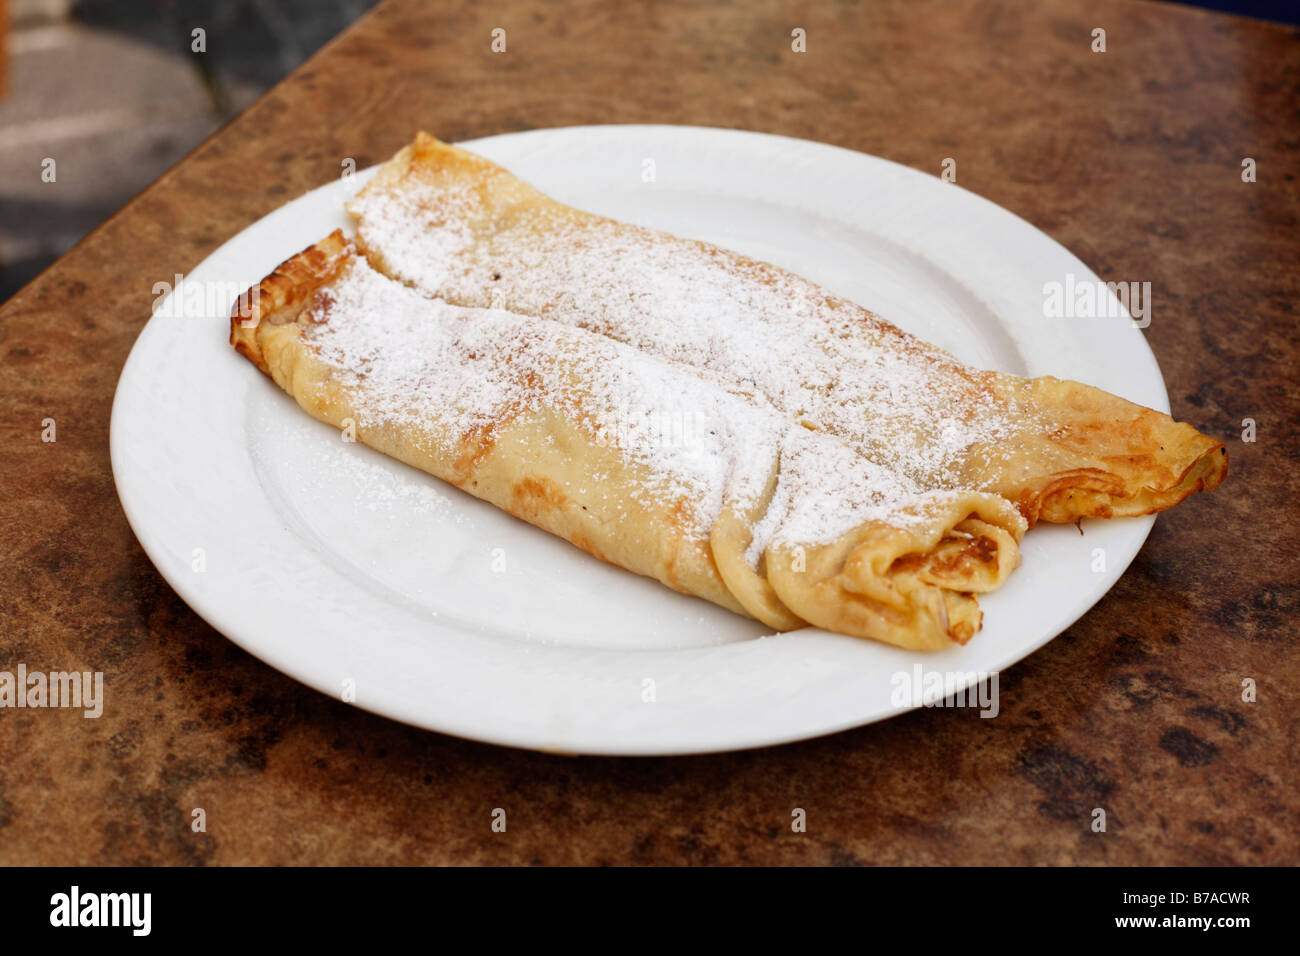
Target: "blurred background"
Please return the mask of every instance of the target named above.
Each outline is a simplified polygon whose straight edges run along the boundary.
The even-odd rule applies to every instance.
[[[0,97],[0,303],[8,297],[319,48],[379,0],[8,0],[7,27],[0,26],[7,68]],[[42,159],[57,155],[57,192],[41,179]],[[205,30],[203,54],[193,52],[193,28]],[[6,0],[0,0],[0,24],[5,23]]]
[[[6,299],[272,85],[379,0],[0,0],[0,227],[0,303]],[[1198,0],[1198,6],[1283,22],[1300,23],[1300,0]],[[57,193],[40,178],[43,159],[57,154]],[[204,30],[202,54],[194,52],[196,26]]]

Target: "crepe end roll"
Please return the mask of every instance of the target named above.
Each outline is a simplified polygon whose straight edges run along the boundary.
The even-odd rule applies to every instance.
[[[806,418],[869,458],[928,486],[993,491],[1016,503],[1030,523],[1150,514],[1171,507],[1198,490],[1213,490],[1227,474],[1227,456],[1221,443],[1168,416],[1083,384],[1051,378],[1028,379],[967,367],[939,349],[899,330],[869,311],[778,268],[727,250],[601,217],[558,203],[491,161],[421,132],[348,204],[368,259],[386,274],[461,305],[497,305],[522,313],[542,315],[673,357],[686,354],[739,381],[752,381],[790,417]],[[772,344],[760,355],[745,347],[754,339]],[[833,388],[838,402],[821,401]],[[818,378],[832,368],[834,380]]]
[[[770,415],[773,441],[707,446],[702,465],[722,477],[717,488],[692,486],[690,475],[664,474],[664,463],[639,455],[631,440],[606,427],[611,398],[591,381],[630,383],[632,393],[650,377],[657,394],[682,393],[714,404],[715,424],[767,414],[692,372],[648,357],[602,337],[550,322],[493,310],[462,309],[427,299],[373,271],[338,232],[284,263],[262,282],[250,309],[232,314],[231,344],[317,419],[343,429],[350,420],[359,441],[456,486],[615,565],[785,631],[812,624],[913,649],[938,649],[968,640],[981,626],[975,594],[997,588],[1019,561],[1018,542],[1026,523],[1008,503],[990,494],[911,497],[828,540],[799,539],[789,499],[814,479],[818,461],[858,457],[825,436],[809,436],[801,459],[782,444],[786,423]],[[482,388],[494,396],[493,415],[467,428],[464,409],[442,409],[442,404],[473,403]],[[435,388],[435,400],[417,395],[425,387]],[[715,510],[700,504],[717,492]],[[411,382],[410,396],[393,383]]]
[[[751,537],[751,523],[725,510],[712,534],[713,550],[720,572],[750,613],[779,629],[786,629],[770,615],[780,614],[840,633],[869,636],[886,643],[914,650],[940,650],[966,642],[982,628],[982,615],[975,594],[997,590],[1020,562],[1019,542],[1028,525],[1008,502],[991,494],[938,494],[935,501],[901,508],[894,520],[865,522],[827,543],[796,544],[797,537],[766,546],[757,569],[751,569],[741,558]]]
[[[1085,384],[1051,377],[1028,379],[987,372],[991,386],[1015,413],[1009,417],[1019,425],[1013,436],[993,446],[977,446],[969,450],[962,466],[964,477],[1015,502],[1031,525],[1038,521],[1065,523],[1087,518],[1138,516],[1166,510],[1199,490],[1213,491],[1225,478],[1229,461],[1223,443],[1170,416]]]

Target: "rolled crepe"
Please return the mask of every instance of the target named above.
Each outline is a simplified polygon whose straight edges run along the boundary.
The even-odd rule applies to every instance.
[[[765,396],[781,415],[838,438],[864,456],[928,488],[987,490],[1013,501],[1029,523],[1152,513],[1170,507],[1198,489],[1214,489],[1227,473],[1223,444],[1168,416],[1083,384],[1047,377],[1030,379],[972,368],[856,305],[786,271],[723,249],[599,217],[558,203],[484,158],[421,134],[384,166],[348,207],[357,221],[359,247],[379,270],[429,295],[465,306],[497,306],[594,332],[656,356],[713,373]]]
[[[915,649],[938,649],[969,640],[982,618],[974,595],[997,588],[1019,561],[1018,542],[1028,525],[1011,505],[996,495],[926,490],[860,456],[835,438],[788,421],[762,397],[701,370],[675,364],[577,327],[501,310],[458,307],[429,298],[375,271],[338,231],[282,264],[232,316],[231,343],[312,415],[386,454],[450,483],[606,561],[782,630],[811,625]]]

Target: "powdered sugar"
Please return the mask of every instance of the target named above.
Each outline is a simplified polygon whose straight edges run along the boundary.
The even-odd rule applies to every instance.
[[[379,255],[387,272],[427,294],[465,305],[501,307],[594,332],[665,360],[712,372],[734,387],[750,387],[789,421],[808,423],[845,441],[859,453],[923,487],[960,487],[959,467],[975,446],[991,447],[1012,430],[1007,408],[982,385],[981,374],[961,366],[941,351],[904,334],[867,311],[796,276],[730,252],[546,203],[529,204],[494,222],[485,212],[483,197],[455,177],[434,186],[411,175],[394,186],[364,191],[351,207],[366,251]]]
[[[693,532],[706,537],[725,504],[743,508],[760,501],[775,467],[780,469],[776,492],[754,529],[753,563],[769,542],[812,544],[827,542],[866,520],[900,524],[901,514],[920,515],[934,496],[922,494],[911,480],[864,458],[837,440],[791,422],[760,395],[704,370],[681,366],[600,335],[559,322],[501,311],[455,307],[425,296],[381,275],[357,258],[319,294],[303,327],[305,337],[351,396],[360,429],[389,424],[410,425],[439,446],[433,451],[446,461],[460,456],[467,435],[490,432],[522,417],[555,413],[581,425],[591,443],[618,449],[622,457],[640,464],[641,487],[634,491],[649,500],[683,503]]]

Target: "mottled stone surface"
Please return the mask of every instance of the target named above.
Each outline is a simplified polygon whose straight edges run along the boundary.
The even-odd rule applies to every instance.
[[[956,3],[907,1],[864,5],[519,3],[456,5],[392,2],[380,7],[168,174],[0,310],[0,573],[0,667],[103,669],[111,704],[98,722],[64,711],[0,711],[0,863],[665,863],[1296,863],[1300,820],[1296,618],[1300,599],[1294,531],[1297,455],[1300,44],[1293,30],[1148,3]],[[149,314],[152,283],[190,269],[228,237],[293,196],[338,175],[341,157],[374,163],[426,127],[451,140],[525,128],[603,122],[689,123],[765,130],[841,144],[937,173],[943,157],[957,158],[959,182],[1040,226],[1107,278],[1151,280],[1156,304],[1147,336],[1161,363],[1176,414],[1228,443],[1234,466],[1225,487],[1162,516],[1144,549],[1112,593],[1060,638],[1002,676],[1002,716],[987,722],[971,711],[929,710],[825,739],[762,751],[683,759],[569,759],[472,744],[388,722],[308,690],[240,651],[189,611],[139,549],[115,499],[107,448],[110,401],[126,353]],[[508,29],[509,54],[489,53],[490,30]],[[490,832],[492,808],[508,808],[509,833]],[[790,30],[807,29],[808,53],[790,53]],[[1107,29],[1108,53],[1089,51],[1092,27]],[[790,833],[791,808],[807,810],[808,833]],[[1259,182],[1241,182],[1241,159],[1258,159]],[[1108,810],[1108,832],[1089,831],[1092,808]],[[58,419],[58,443],[40,442],[44,417]],[[190,832],[191,808],[207,810],[207,833]],[[1258,702],[1241,701],[1242,678],[1258,681]],[[1258,422],[1258,442],[1240,441],[1244,417]]]

